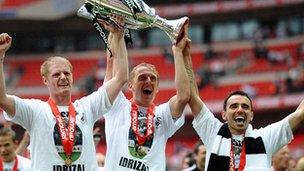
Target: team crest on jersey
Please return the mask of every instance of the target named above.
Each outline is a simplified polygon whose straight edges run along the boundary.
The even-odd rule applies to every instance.
[[[139,145],[136,139],[136,137],[132,130],[132,128],[129,128],[129,132],[128,145],[129,151],[132,156],[136,158],[142,159],[143,158],[147,155],[151,148],[153,141],[153,135],[147,139],[143,145]]]
[[[161,121],[162,123],[161,118],[162,117],[155,117],[155,124],[156,128],[159,128],[161,125]]]
[[[75,161],[80,157],[82,150],[82,143],[83,145],[82,136],[82,132],[80,128],[79,128],[77,124],[76,125],[75,127],[76,129],[74,141],[73,152],[71,156],[71,160],[74,162]],[[66,156],[63,149],[62,143],[60,138],[60,134],[58,128],[58,124],[56,123],[54,127],[53,136],[54,141],[56,149],[60,157],[64,160],[66,159]],[[65,117],[62,111],[61,115],[64,117]]]

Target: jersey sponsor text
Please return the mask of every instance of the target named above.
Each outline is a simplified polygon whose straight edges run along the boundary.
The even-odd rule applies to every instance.
[[[119,166],[125,167],[131,169],[138,171],[149,171],[149,167],[147,166],[142,162],[137,160],[125,158],[126,157],[121,157],[119,162]]]
[[[85,169],[84,164],[75,164],[70,166],[62,165],[53,165],[53,171],[85,171]]]

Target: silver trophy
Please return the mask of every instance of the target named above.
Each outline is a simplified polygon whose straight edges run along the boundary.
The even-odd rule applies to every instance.
[[[157,27],[164,31],[169,37],[172,43],[175,44],[179,41],[182,36],[183,32],[183,25],[188,22],[188,17],[183,17],[179,19],[173,20],[167,20],[162,18],[155,14],[155,9],[151,8],[147,5],[141,0],[86,0],[85,4],[78,10],[77,15],[92,20],[95,18],[98,18],[106,20],[110,20],[109,14],[116,14],[125,17],[125,23],[124,27],[131,29],[142,29],[150,27]]]

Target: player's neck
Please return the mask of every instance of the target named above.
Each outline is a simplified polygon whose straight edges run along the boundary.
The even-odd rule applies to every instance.
[[[244,135],[246,130],[238,130],[234,129],[229,126],[230,133],[233,135]]]
[[[148,108],[149,107],[152,105],[152,101],[150,102],[144,102],[137,100],[135,100],[135,104],[140,107]]]
[[[71,97],[69,96],[60,96],[59,95],[51,97],[54,101],[56,104],[56,105],[61,106],[68,106],[71,100]]]

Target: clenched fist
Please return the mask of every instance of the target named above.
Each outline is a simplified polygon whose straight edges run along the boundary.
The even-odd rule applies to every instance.
[[[10,47],[11,46],[12,38],[6,33],[1,33],[0,36],[0,58],[3,58],[6,52]]]

